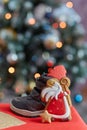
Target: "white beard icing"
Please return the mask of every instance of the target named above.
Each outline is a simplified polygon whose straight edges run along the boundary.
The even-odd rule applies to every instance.
[[[51,100],[54,96],[57,101],[58,97],[58,94],[59,96],[60,92],[63,92],[62,89],[61,85],[57,82],[55,82],[55,83],[52,87],[48,87],[42,90],[41,95],[42,98],[45,98],[45,101],[48,102],[51,97]]]

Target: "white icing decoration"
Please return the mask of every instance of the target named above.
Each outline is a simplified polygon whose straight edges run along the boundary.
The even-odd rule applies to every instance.
[[[62,89],[59,83],[58,82],[54,82],[56,83],[51,87],[48,87],[42,90],[41,97],[44,98],[45,96],[45,101],[48,102],[50,98],[56,97],[55,98],[57,101],[58,97],[58,96],[61,91],[62,93]]]

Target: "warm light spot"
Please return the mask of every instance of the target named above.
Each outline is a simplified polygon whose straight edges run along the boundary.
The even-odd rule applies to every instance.
[[[56,28],[54,29],[58,28],[58,23],[54,23],[52,24],[53,28]]]
[[[30,81],[29,86],[31,89],[35,87],[35,82],[34,81]]]
[[[59,24],[60,28],[63,28],[61,29],[66,28],[66,23],[64,22],[60,22]]]
[[[35,73],[34,77],[35,79],[40,77],[40,74],[39,73]]]
[[[12,16],[11,13],[7,13],[6,12],[5,17],[7,20],[11,19]]]
[[[0,76],[0,83],[2,83],[2,78]]]
[[[34,25],[36,22],[37,21],[33,18],[30,18],[28,21],[28,22],[30,25]]]
[[[64,44],[60,41],[56,43],[56,47],[59,48],[61,48],[63,45]]]
[[[66,3],[66,5],[68,8],[72,8],[73,7],[73,3],[70,1]]]
[[[3,0],[4,4],[5,3],[9,2],[9,0]]]
[[[35,81],[31,80],[30,82],[29,80],[29,83],[27,87],[27,92],[29,92],[33,90],[36,85]]]
[[[14,73],[15,72],[15,68],[13,67],[9,67],[8,72],[10,73]]]

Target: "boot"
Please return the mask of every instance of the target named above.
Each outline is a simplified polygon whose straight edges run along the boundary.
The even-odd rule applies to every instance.
[[[45,103],[41,101],[41,93],[42,89],[46,86],[46,81],[52,77],[46,76],[48,75],[44,73],[43,75],[36,79],[36,87],[34,87],[34,88],[30,93],[29,95],[22,97],[17,97],[12,100],[10,104],[10,106],[11,110],[18,114],[22,115],[23,116],[30,116],[28,117],[38,116],[43,112],[45,107]]]

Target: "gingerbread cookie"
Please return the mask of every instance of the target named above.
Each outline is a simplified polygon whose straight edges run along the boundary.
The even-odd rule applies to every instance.
[[[62,65],[58,65],[60,66],[55,66],[55,67],[50,69],[48,73],[48,76],[53,77],[49,79],[46,84],[46,87],[42,90],[41,95],[42,101],[43,99],[46,103],[46,106],[44,111],[41,115],[42,119],[42,122],[47,122],[52,123],[50,122],[54,119],[69,120],[71,120],[71,111],[70,106],[72,105],[70,96],[70,92],[69,88],[70,84],[70,79],[66,76],[66,72],[67,72],[64,66]]]
[[[45,109],[44,114],[43,112],[40,116],[42,117],[42,122],[47,122],[51,123],[51,122],[53,118],[57,119],[61,119],[63,120],[67,119],[70,120],[71,118],[71,114],[70,107],[67,100],[66,95],[67,97],[68,93],[63,91],[62,87],[59,82],[58,80],[54,79],[49,79],[51,80],[47,81],[48,86],[43,89],[41,93],[41,97],[45,99],[43,100],[47,103]],[[52,87],[51,85],[52,83]]]

